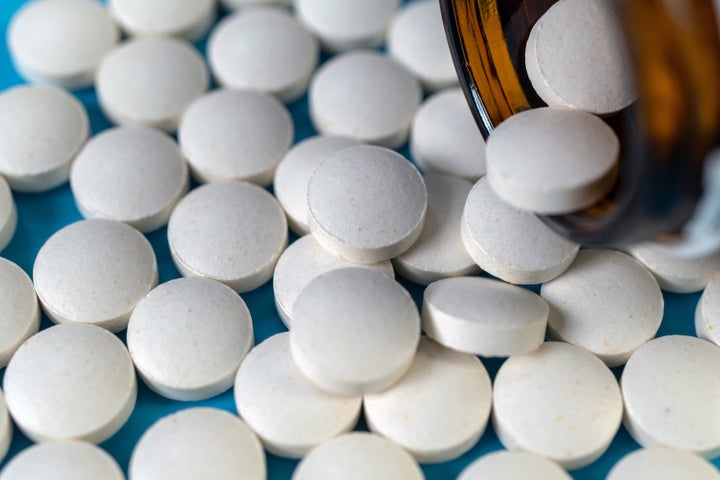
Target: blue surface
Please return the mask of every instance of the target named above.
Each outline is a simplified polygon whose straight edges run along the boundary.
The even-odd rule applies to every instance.
[[[1,254],[20,265],[30,275],[36,254],[47,238],[60,228],[82,218],[75,206],[68,184],[42,194],[14,193],[19,215],[18,227],[12,242]],[[127,424],[115,435],[101,446],[113,455],[126,471],[133,447],[143,432],[156,420],[177,410],[199,405],[216,407],[236,413],[231,390],[205,402],[179,402],[166,399],[150,391],[140,381],[137,405]],[[251,311],[254,322],[256,344],[285,328],[278,317],[273,300],[272,287],[269,283],[254,291],[242,295]],[[694,335],[693,314],[700,294],[681,295],[665,293],[666,311],[659,335],[676,334]],[[487,430],[476,446],[460,458],[451,462],[422,467],[428,479],[434,480],[455,478],[465,466],[483,454],[502,448],[490,424]],[[572,472],[574,479],[602,480],[612,465],[626,453],[639,447],[622,427],[606,454],[591,466]],[[0,0],[0,36],[3,42],[0,51],[0,91],[23,82],[12,67],[5,41],[7,25],[12,14],[23,4],[25,0]],[[170,256],[166,235],[166,228],[147,235],[155,250],[159,265],[160,282],[179,277]],[[315,134],[309,119],[306,97],[289,105],[295,124],[295,141]],[[93,135],[109,127],[99,108],[94,92],[89,89],[75,93],[89,111]],[[268,455],[268,477],[272,480],[288,480],[297,462]],[[13,456],[31,444],[27,438],[15,429],[13,442],[5,462],[0,463],[0,468]],[[419,303],[422,293],[421,286],[400,280]],[[502,360],[483,360],[493,378]],[[43,316],[42,328],[47,328],[51,323]],[[614,369],[614,373],[619,377],[622,369]],[[198,45],[203,52],[205,45],[202,41]],[[365,429],[362,419],[358,429]],[[0,382],[5,370],[0,369]],[[408,154],[406,147],[400,153]],[[720,460],[715,460],[715,465],[720,465]],[[124,340],[124,332],[119,336]]]

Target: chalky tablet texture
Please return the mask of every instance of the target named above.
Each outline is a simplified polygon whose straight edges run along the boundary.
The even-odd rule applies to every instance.
[[[582,348],[560,342],[547,342],[531,353],[512,356],[502,365],[495,378],[493,386],[493,424],[501,442],[507,449],[527,451],[555,461],[565,468],[571,470],[590,464],[605,452],[620,426],[623,409],[622,399],[618,383],[610,370],[596,357]]]
[[[137,388],[134,368],[129,354],[123,343],[112,333],[93,325],[65,324],[48,328],[28,339],[15,354],[6,369],[3,383],[8,409],[16,424],[24,434],[35,442],[71,439],[100,443],[113,435],[125,424],[134,408],[137,394]]]
[[[369,143],[395,148],[403,144],[407,138],[413,117],[420,103],[422,94],[420,84],[407,70],[394,60],[377,52],[367,51],[354,51],[334,57],[320,67],[311,82],[309,92],[309,104],[311,119],[316,130],[323,134],[345,136]],[[331,0],[333,5],[345,5]],[[362,1],[362,7],[368,2]]]
[[[460,277],[440,280],[429,285],[424,292],[422,312],[422,328],[428,336],[448,348],[486,357],[501,357],[530,352],[540,346],[544,341],[549,310],[547,303],[539,296],[528,290],[491,279],[475,277]]]
[[[694,454],[686,451],[660,446],[636,450],[624,456],[609,472],[606,480],[674,480],[684,478],[696,480],[720,480],[720,472],[709,462]]]
[[[89,136],[89,121],[84,107],[75,97],[58,88],[43,86],[16,86],[0,94],[0,149],[3,153],[0,157],[0,174],[4,176],[11,188],[18,191],[45,191],[62,184],[68,179],[71,163]]]
[[[138,303],[128,324],[127,343],[130,354],[141,378],[151,389],[168,398],[187,401],[207,399],[227,390],[233,383],[236,372],[242,360],[254,343],[251,315],[243,299],[227,286],[213,280],[201,278],[183,278],[167,282],[157,287]]]
[[[692,451],[706,458],[714,458],[720,454],[720,411],[717,407],[720,396],[720,349],[712,343],[693,337],[677,335],[671,335],[655,339],[640,347],[630,358],[625,366],[621,379],[621,384],[625,406],[624,425],[638,444],[647,447],[661,445]]]
[[[338,151],[323,162],[313,173],[308,186],[309,227],[311,231],[321,245],[334,254],[344,259],[360,263],[374,263],[395,257],[407,250],[418,238],[423,228],[427,206],[427,193],[423,179],[415,167],[401,155],[388,149],[374,146],[357,146]]]
[[[366,420],[371,430],[395,442],[410,452],[420,463],[435,463],[447,461],[458,457],[474,446],[484,432],[489,417],[492,397],[490,377],[477,356],[452,351],[425,337],[419,343],[417,354],[409,371],[399,382],[383,392],[364,396],[363,400]]]
[[[698,337],[708,340],[720,346],[720,275],[713,278],[706,286],[698,302],[695,312],[695,330]]]
[[[264,186],[270,185],[276,167],[292,144],[294,130],[292,120],[288,111],[277,99],[259,92],[234,90],[215,90],[192,103],[184,115],[179,128],[178,137],[181,148],[187,159],[194,177],[200,182],[223,182],[244,180]]]
[[[213,31],[208,42],[208,57],[211,69],[217,81],[223,86],[231,88],[259,90],[276,96],[283,101],[291,101],[302,95],[306,89],[312,74],[317,66],[319,55],[319,46],[317,40],[288,12],[275,8],[254,8],[241,11],[224,19]]]
[[[16,350],[25,340],[38,331],[40,320],[40,309],[32,281],[21,268],[9,260],[0,257],[0,368],[5,367]]]
[[[180,118],[191,102],[204,93],[209,86],[209,75],[202,56],[189,43],[173,38],[139,38],[129,40],[112,50],[103,60],[98,70],[96,81],[96,89],[101,108],[106,117],[114,124],[151,127],[173,133],[177,128]]]
[[[70,182],[74,198],[79,211],[87,218],[105,218],[124,222],[143,232],[156,230],[167,223],[173,208],[188,189],[189,183],[188,167],[176,143],[164,133],[146,127],[121,127],[108,130],[92,138],[78,155],[71,168]]]
[[[90,0],[41,0],[28,3],[15,14],[8,28],[7,42],[16,70],[26,79],[32,82],[48,83],[67,88],[80,88],[92,85],[96,69],[104,56],[119,40],[120,32],[101,3]]]
[[[181,37],[191,41],[198,39],[209,29],[215,17],[216,0],[110,0],[108,7],[112,15],[128,35],[153,37],[166,36]]]
[[[631,59],[622,25],[612,4],[590,0],[561,0],[548,9],[532,28],[525,50],[525,60],[528,76],[536,92],[549,105],[583,110],[600,115],[614,113],[628,106],[637,97]]]
[[[617,176],[617,164],[619,152],[619,141],[613,130],[598,117],[578,110],[545,107],[524,111],[514,115],[501,123],[488,138],[486,153],[487,178],[494,191],[505,201],[516,208],[543,214],[563,214],[589,207],[600,199],[614,186]]]
[[[61,229],[48,239],[38,253],[32,270],[35,288],[45,313],[56,323],[81,323],[97,325],[116,333],[126,328],[130,316],[137,303],[158,283],[158,272],[155,254],[148,240],[139,232],[126,224],[112,220],[95,219],[76,222]]]
[[[125,476],[114,458],[97,446],[86,442],[66,440],[68,441],[49,442],[37,444],[23,450],[13,458],[0,473],[0,480],[103,480],[125,480]]]
[[[134,448],[129,467],[129,478],[136,480],[153,480],[161,478],[171,478],[177,480],[196,480],[201,478],[211,480],[231,479],[242,480],[264,480],[266,476],[266,465],[264,453],[258,439],[246,425],[236,416],[218,409],[197,407],[183,410],[160,419],[145,432]]]
[[[499,480],[514,480],[523,479],[546,480],[571,480],[570,475],[554,462],[532,454],[514,451],[500,451],[484,455],[473,462],[461,472],[457,480],[484,480],[488,479]]]
[[[562,237],[552,230],[533,214],[513,208],[494,193],[486,178],[482,178],[475,184],[466,201],[461,228],[463,242],[469,254],[483,270],[507,282],[517,284],[535,284],[549,281],[561,274],[571,265],[579,249],[579,245]]]
[[[393,279],[377,271],[358,268],[345,268],[326,273],[314,279],[302,291],[295,302],[290,341],[292,356],[298,367],[313,383],[328,391],[348,395],[356,395],[381,391],[398,381],[411,366],[420,336],[420,320],[416,306],[407,291]]]
[[[0,175],[0,253],[9,244],[13,237],[17,226],[17,209],[9,186],[2,175]]]
[[[264,189],[246,182],[230,182],[204,185],[192,191],[178,203],[171,216],[168,228],[168,237],[171,254],[176,267],[183,276],[207,277],[224,283],[240,293],[255,289],[270,279],[278,259],[287,244],[288,234],[284,212],[276,200]]]
[[[292,480],[335,480],[341,478],[345,480],[364,480],[368,479],[379,480],[421,480],[425,478],[419,467],[410,454],[394,443],[377,435],[361,432],[353,432],[324,443],[312,450],[298,465],[293,473]]]
[[[12,439],[12,432],[13,426],[10,418],[2,391],[0,391],[0,463],[7,453]]]
[[[316,445],[353,429],[361,412],[362,397],[343,397],[324,392],[307,380],[297,368],[290,353],[289,333],[283,332],[270,337],[251,351],[243,361],[237,373],[234,392],[235,402],[239,415],[260,438],[268,451],[276,455],[293,458],[301,458]]]

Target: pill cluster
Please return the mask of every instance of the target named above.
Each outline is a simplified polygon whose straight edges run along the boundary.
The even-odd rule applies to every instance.
[[[636,98],[611,9],[593,0],[559,0],[533,28],[525,54],[529,80],[549,107],[523,112],[500,124],[485,145],[458,87],[436,0],[222,0],[32,0],[19,7],[8,25],[8,46],[16,71],[29,83],[0,92],[0,253],[0,341],[0,479],[222,479],[363,480],[572,478],[568,471],[609,473],[608,479],[720,478],[711,461],[720,454],[720,258],[680,259],[661,245],[649,243],[618,250],[585,249],[550,230],[534,213],[561,213],[589,206],[614,186],[620,142],[602,118],[627,106]],[[586,61],[599,50],[603,62]]]

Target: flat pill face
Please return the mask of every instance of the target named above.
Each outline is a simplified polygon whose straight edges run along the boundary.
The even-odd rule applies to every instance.
[[[9,244],[12,239],[16,229],[17,223],[17,209],[9,186],[3,177],[0,174],[0,253]]]
[[[713,465],[696,454],[678,449],[657,446],[649,448],[636,450],[624,456],[611,470],[607,476],[607,480],[672,480],[683,478],[698,480],[720,480],[720,473]]]
[[[541,457],[522,452],[512,451],[501,451],[484,455],[466,467],[457,480],[483,480],[487,479],[502,480],[534,479],[539,480],[571,480],[571,476],[555,463]]]
[[[715,276],[706,286],[697,304],[695,314],[695,327],[697,336],[710,341],[720,346],[720,276]]]
[[[5,457],[10,445],[12,437],[12,431],[13,427],[7,408],[4,396],[0,390],[0,462]]]
[[[17,349],[25,340],[38,331],[40,319],[40,309],[33,284],[29,277],[19,266],[8,260],[0,257],[0,368],[6,366],[12,356]]]
[[[143,0],[110,0],[109,9],[116,20],[129,35],[154,37],[159,36],[177,36],[192,41],[200,37],[210,26],[215,17],[215,0],[154,0],[150,2]]]

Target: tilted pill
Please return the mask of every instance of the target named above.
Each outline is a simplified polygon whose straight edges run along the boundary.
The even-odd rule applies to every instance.
[[[4,395],[0,390],[0,463],[7,453],[11,444],[13,427],[7,408]],[[1,471],[0,473],[0,479],[2,476]]]
[[[13,237],[17,226],[17,208],[11,191],[9,186],[2,175],[0,175],[0,253],[9,244]]]
[[[0,257],[0,368],[6,366],[13,354],[25,340],[38,331],[40,322],[40,309],[33,283],[27,274],[18,266],[9,260]]]
[[[716,275],[706,286],[696,306],[695,315],[695,331],[697,336],[710,341],[720,346],[720,275]]]
[[[150,2],[143,0],[110,0],[108,6],[110,12],[128,35],[153,37],[166,36],[174,36],[184,38],[190,41],[198,40],[211,26],[215,18],[216,0],[154,0]]]

